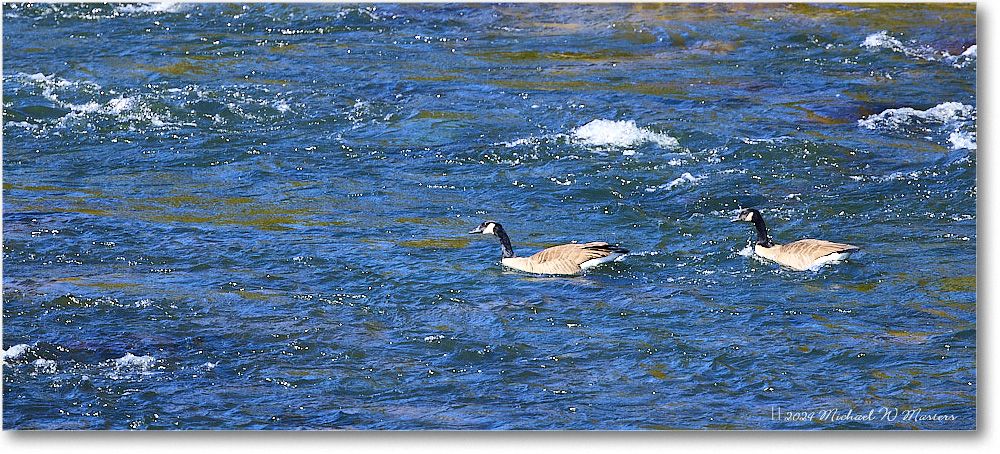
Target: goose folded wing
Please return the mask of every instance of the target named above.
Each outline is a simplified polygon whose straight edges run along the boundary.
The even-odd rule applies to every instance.
[[[594,242],[583,244],[568,244],[547,248],[531,256],[531,260],[536,263],[557,262],[567,262],[574,263],[578,265],[592,259],[600,258],[608,255],[613,251],[611,246],[604,242]]]
[[[859,247],[851,245],[815,239],[804,239],[787,244],[782,246],[782,250],[786,253],[810,257],[814,259],[822,257],[833,253],[858,251]]]

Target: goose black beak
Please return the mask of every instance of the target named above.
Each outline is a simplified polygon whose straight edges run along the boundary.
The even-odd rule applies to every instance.
[[[467,233],[472,234],[481,234],[483,231],[484,230],[480,227],[478,227],[474,230]]]

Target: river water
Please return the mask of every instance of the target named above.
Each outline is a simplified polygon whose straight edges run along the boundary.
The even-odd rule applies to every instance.
[[[976,4],[839,5],[835,4],[3,4],[3,429],[12,429],[886,429],[975,429],[977,411]],[[571,277],[529,275],[502,268],[497,239],[466,233],[488,218],[503,223],[521,256],[563,242],[604,240],[632,250],[624,259]],[[778,243],[812,236],[864,247],[846,263],[805,272],[787,270],[752,254],[752,227],[729,221],[743,206],[759,208]]]

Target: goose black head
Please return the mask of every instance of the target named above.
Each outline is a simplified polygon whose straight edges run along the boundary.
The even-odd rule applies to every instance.
[[[756,243],[761,246],[766,247],[770,247],[775,246],[767,232],[767,228],[762,216],[757,209],[743,209],[738,216],[730,222],[747,222],[753,224],[757,234],[757,238]]]
[[[763,219],[759,211],[755,209],[743,209],[737,217],[732,219],[731,222],[747,222],[754,223],[758,219]]]
[[[478,234],[493,235],[499,239],[502,249],[502,257],[506,258],[515,257],[508,235],[500,224],[494,221],[485,221],[475,229],[469,232],[469,234]]]
[[[475,234],[496,235],[496,230],[499,224],[493,221],[485,221],[475,229],[469,232],[469,234]]]

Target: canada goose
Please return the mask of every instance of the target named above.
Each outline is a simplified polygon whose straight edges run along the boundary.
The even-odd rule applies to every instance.
[[[800,271],[817,268],[825,264],[838,262],[847,259],[851,254],[862,249],[856,246],[816,239],[804,239],[783,245],[774,244],[768,235],[765,223],[759,211],[755,209],[744,209],[732,222],[740,221],[753,223],[757,232],[757,239],[753,250],[756,254],[765,258]]]
[[[629,252],[627,249],[601,242],[593,242],[582,244],[573,243],[550,247],[539,252],[529,257],[517,257],[514,253],[508,235],[499,223],[492,221],[485,221],[469,234],[495,235],[501,241],[502,255],[501,263],[508,267],[532,273],[543,274],[576,274],[585,269],[616,259]]]

